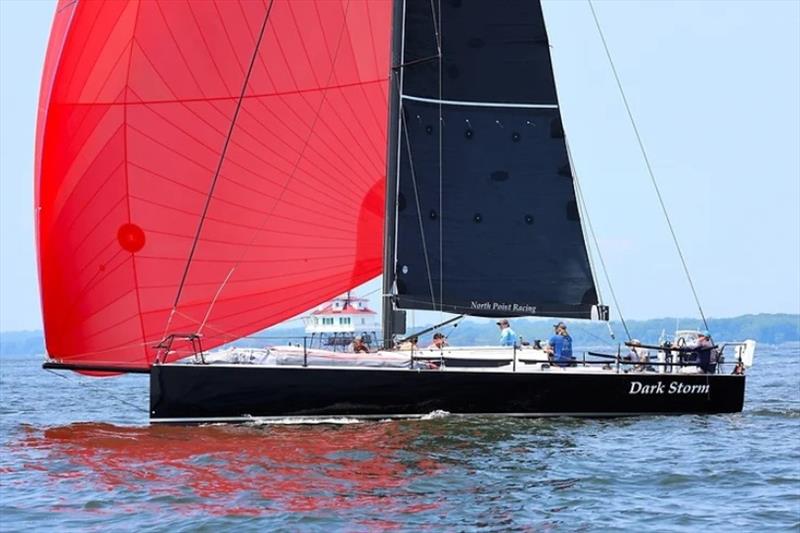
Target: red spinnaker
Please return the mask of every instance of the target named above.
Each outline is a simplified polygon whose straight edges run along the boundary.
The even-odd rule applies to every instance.
[[[156,344],[168,333],[202,332],[204,348],[214,347],[280,322],[380,274],[381,265],[391,2],[261,0],[80,2],[61,0],[57,7],[42,79],[36,146],[36,209],[40,279],[48,355],[66,362],[86,362],[145,367],[153,363]]]

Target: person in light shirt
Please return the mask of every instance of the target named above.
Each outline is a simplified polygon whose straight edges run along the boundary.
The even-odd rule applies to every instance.
[[[630,352],[623,358],[626,360],[636,364],[634,365],[633,369],[640,372],[645,370],[649,361],[649,351],[641,346],[641,342],[637,339],[633,339],[630,343]]]
[[[409,338],[403,342],[398,345],[397,350],[409,350],[414,351],[418,349],[418,338],[415,336]]]
[[[448,345],[445,338],[444,334],[438,332],[433,335],[433,340],[428,349],[438,350],[442,349]]]
[[[517,335],[511,328],[508,319],[502,319],[496,323],[500,329],[500,346],[519,346],[519,339]]]

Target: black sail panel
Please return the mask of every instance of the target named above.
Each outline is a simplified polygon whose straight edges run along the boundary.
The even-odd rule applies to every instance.
[[[431,309],[485,316],[536,315],[588,318],[598,300],[586,249],[558,106],[542,12],[538,1],[495,1],[489,10],[484,2],[431,2],[419,0],[406,3],[400,119],[395,279],[398,307]],[[437,39],[441,42],[441,73]]]
[[[555,104],[557,100],[547,37],[539,0],[453,1],[407,0],[405,10],[403,94],[432,98],[439,98],[439,61],[437,55],[437,22],[441,23],[439,35],[442,48],[442,87],[445,98],[462,101],[493,101]],[[441,6],[442,12],[441,21],[437,10]]]

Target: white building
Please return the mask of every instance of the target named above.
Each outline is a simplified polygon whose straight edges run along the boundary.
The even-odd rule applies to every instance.
[[[377,332],[380,327],[377,313],[367,307],[367,300],[362,298],[344,296],[335,299],[320,306],[305,319],[305,333],[310,334],[315,334],[351,336],[355,334]]]

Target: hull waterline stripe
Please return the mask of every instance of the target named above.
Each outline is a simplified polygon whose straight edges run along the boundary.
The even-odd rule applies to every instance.
[[[333,423],[337,421],[352,420],[359,421],[393,419],[419,419],[427,417],[435,418],[426,412],[426,414],[420,414],[336,415],[294,416],[290,415],[274,416],[206,417],[149,418],[151,423],[222,423],[276,421],[287,423],[296,422],[296,423],[311,422],[320,424]],[[640,416],[661,416],[694,414],[690,411],[677,411],[673,412],[563,412],[497,413],[448,413],[441,417],[509,417],[526,418],[549,417],[617,417]],[[697,414],[711,414],[698,411]]]
[[[547,109],[558,109],[558,104],[530,104],[516,103],[494,102],[461,101],[451,100],[444,100],[412,96],[404,94],[400,98],[407,100],[436,104],[464,106],[479,107],[512,108]]]

